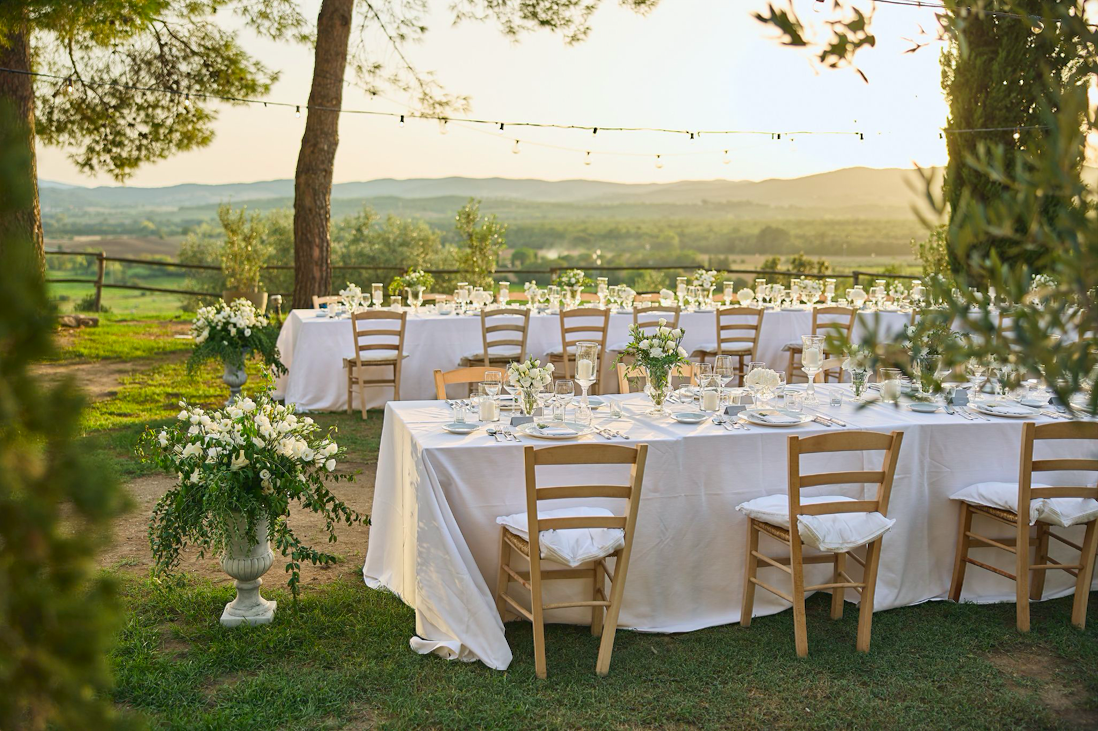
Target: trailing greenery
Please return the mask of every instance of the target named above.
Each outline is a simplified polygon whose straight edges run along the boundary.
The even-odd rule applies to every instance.
[[[111,522],[126,506],[120,486],[92,462],[89,446],[77,439],[84,400],[71,378],[47,389],[30,373],[30,365],[53,353],[54,315],[41,280],[35,276],[34,249],[17,235],[0,243],[0,729],[114,728],[121,723],[108,701],[111,679],[105,656],[116,630],[119,606],[114,581],[96,574],[95,554],[107,539]],[[0,218],[27,205],[32,190],[33,164],[26,150],[10,143],[24,130],[0,99]]]
[[[364,518],[333,496],[326,483],[353,479],[351,475],[336,473],[337,460],[344,459],[347,450],[336,445],[333,428],[325,432],[309,417],[298,418],[291,406],[279,405],[266,390],[254,400],[244,397],[222,410],[206,411],[182,401],[175,423],[158,430],[149,429],[137,448],[139,458],[179,477],[177,483],[157,502],[150,521],[149,538],[158,573],[170,573],[178,563],[182,549],[191,543],[199,547],[201,555],[224,552],[229,542],[240,537],[244,523],[250,539],[261,521],[267,521],[267,536],[287,559],[288,586],[298,598],[301,560],[324,566],[335,562],[337,557],[304,544],[287,522],[292,501],[324,517],[329,541],[336,542],[335,525],[361,523]]]
[[[218,305],[199,308],[191,327],[195,345],[188,362],[188,369],[193,373],[204,361],[215,360],[237,369],[243,368],[245,360],[251,354],[258,355],[267,366],[282,375],[288,371],[281,362],[277,344],[279,328],[258,312],[250,301],[238,298],[230,306],[221,300]]]
[[[249,217],[244,208],[234,212],[230,205],[222,205],[219,209],[218,213],[225,237],[220,254],[222,272],[224,276],[226,291],[260,292],[260,269],[266,257],[265,246],[266,225],[263,218],[254,213]]]

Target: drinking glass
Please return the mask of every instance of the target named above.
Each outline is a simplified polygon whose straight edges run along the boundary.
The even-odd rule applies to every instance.
[[[830,392],[830,406],[835,407],[841,407],[843,402],[843,391],[839,388],[833,388]]]
[[[786,409],[792,412],[799,413],[803,412],[804,402],[804,394],[800,392],[795,392],[791,391],[785,395],[785,405]]]
[[[373,283],[372,285],[371,298],[375,308],[380,309],[382,303],[384,298],[384,291],[382,283]]]
[[[687,277],[676,277],[676,296],[681,306],[686,296],[687,290]]]
[[[518,395],[520,388],[508,380],[504,382],[503,387],[507,394],[511,395],[511,400],[509,412],[513,415],[518,412],[519,402]]]
[[[815,376],[820,372],[824,357],[824,345],[825,337],[817,335],[803,335],[802,340],[802,352],[801,356],[802,368],[808,379],[805,395],[805,403],[812,405],[817,404],[818,400],[815,393]]]
[[[598,374],[598,359],[600,347],[598,343],[590,342],[578,342],[576,346],[575,380],[580,384],[582,390],[581,405],[577,412],[577,420],[584,424],[590,423],[592,417],[588,397],[588,390],[596,382]]]
[[[499,395],[503,383],[502,372],[498,370],[489,370],[484,372],[484,379],[483,383],[488,394],[494,398]]]
[[[785,388],[787,384],[786,379],[786,375],[784,371],[776,371],[778,378],[778,384],[774,391],[775,398],[781,398],[785,396]]]
[[[700,393],[699,404],[701,410],[708,413],[713,413],[719,410],[720,406],[720,394],[719,379],[712,373],[701,375],[698,379]]]
[[[553,404],[553,420],[563,422],[565,419],[568,405],[574,397],[575,393],[575,387],[574,382],[570,379],[558,379],[555,383],[554,391],[555,397]]]
[[[620,419],[623,415],[623,408],[621,400],[617,398],[609,398],[609,411],[611,419]]]
[[[731,381],[735,374],[733,362],[733,357],[729,355],[717,355],[714,362],[714,375],[718,378],[721,391],[721,398],[723,403],[723,389]]]
[[[755,298],[761,303],[762,301],[767,295],[768,290],[766,280],[765,278],[758,278],[754,280],[755,282]]]
[[[464,403],[459,400],[451,401],[451,405],[453,420],[453,422],[457,424],[464,424],[466,421],[466,408]]]
[[[402,297],[395,295],[390,297],[390,308],[394,311],[400,311],[402,308]]]
[[[986,382],[984,378],[987,369],[986,364],[975,358],[971,358],[968,363],[968,370],[972,377],[975,379],[976,383],[970,391],[972,401],[978,401],[982,399],[982,391]]]
[[[878,377],[882,402],[890,404],[894,404],[898,402],[902,389],[902,371],[897,368],[879,368]]]

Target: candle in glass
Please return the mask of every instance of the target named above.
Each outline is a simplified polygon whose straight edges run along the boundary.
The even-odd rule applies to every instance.
[[[802,354],[801,358],[802,368],[808,379],[805,396],[806,404],[817,404],[818,400],[815,391],[815,375],[820,372],[823,359],[824,336],[806,335],[802,337]]]
[[[384,291],[382,283],[373,283],[371,297],[372,301],[376,308],[380,309],[382,303],[384,298]]]
[[[897,402],[900,398],[902,387],[902,383],[900,379],[901,371],[895,368],[881,368],[879,372],[881,391],[881,398],[884,403],[892,404]]]
[[[709,375],[700,384],[702,388],[701,407],[704,412],[715,412],[719,409],[720,399],[720,394],[717,385],[719,383],[715,375]]]
[[[581,405],[577,412],[577,421],[585,424],[590,422],[592,417],[589,403],[588,390],[597,380],[599,344],[592,342],[579,342],[576,346],[576,380],[580,385],[582,389]]]

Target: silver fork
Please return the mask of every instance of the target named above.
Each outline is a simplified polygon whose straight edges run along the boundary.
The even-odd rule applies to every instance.
[[[974,412],[967,406],[963,406],[961,410],[968,414],[971,418],[977,420],[990,421],[990,418],[983,415]]]

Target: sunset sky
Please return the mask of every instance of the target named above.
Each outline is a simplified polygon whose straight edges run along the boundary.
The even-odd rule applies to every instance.
[[[595,15],[589,40],[571,48],[551,33],[528,34],[515,44],[503,37],[494,24],[469,22],[453,28],[446,2],[437,2],[426,41],[406,51],[420,69],[434,70],[447,91],[471,96],[472,116],[503,121],[534,121],[584,125],[784,131],[780,143],[765,136],[705,136],[692,142],[687,137],[652,134],[509,129],[501,136],[489,127],[471,129],[453,122],[443,137],[436,121],[410,120],[402,130],[393,119],[343,115],[335,181],[448,176],[562,179],[585,178],[629,182],[663,182],[686,179],[794,177],[851,166],[892,167],[944,164],[947,155],[937,129],[945,123],[946,107],[940,89],[939,55],[943,44],[934,42],[916,53],[904,53],[922,28],[932,34],[936,24],[931,10],[881,5],[872,21],[878,47],[860,52],[858,62],[869,78],[868,85],[852,70],[820,70],[803,50],[780,47],[770,30],[749,16],[766,5],[759,0],[665,0],[646,18],[623,9],[610,0]],[[292,109],[224,106],[215,128],[217,138],[209,147],[142,168],[129,183],[137,186],[239,182],[292,178],[305,118],[296,119]],[[268,99],[303,104],[307,101],[312,61],[311,47],[245,38],[246,47],[282,75]],[[114,184],[109,178],[90,179],[77,171],[59,149],[39,149],[39,176],[45,179],[83,185]],[[348,85],[343,107],[405,112],[399,93],[387,93],[391,100],[375,99]],[[787,134],[812,130],[864,132],[866,139]],[[812,12],[813,0],[794,0],[803,18],[819,25],[829,16]],[[592,165],[583,165],[584,151],[592,151]],[[516,136],[523,141],[518,155],[512,153]],[[663,155],[663,169],[656,169],[655,154]],[[307,11],[314,17],[317,3],[310,0]],[[731,163],[721,164],[727,148]]]

